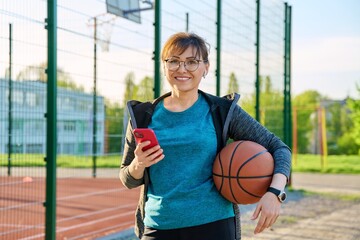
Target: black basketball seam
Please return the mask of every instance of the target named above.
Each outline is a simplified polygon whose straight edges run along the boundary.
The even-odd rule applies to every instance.
[[[266,149],[262,151],[257,153],[251,157],[249,158],[242,164],[238,170],[237,175],[238,176],[239,176],[239,173],[243,167],[244,166],[250,161],[258,156],[263,154],[269,151]],[[245,192],[250,195],[254,197],[260,198],[262,197],[249,192],[245,189],[243,187],[240,182],[240,179],[243,178],[254,178],[256,177],[237,177],[237,182],[240,188]],[[271,176],[273,175],[269,175],[266,177]]]
[[[224,181],[223,173],[223,169],[221,157],[221,155],[219,152],[219,162],[222,176],[221,179],[221,184],[219,190],[220,194],[221,193]]]
[[[238,176],[224,176],[220,174],[214,173],[212,174],[217,177],[230,178],[242,179],[253,178],[263,178],[272,177],[273,175],[274,174],[259,176],[248,176],[244,177]]]
[[[233,160],[233,158],[237,149],[244,141],[240,141],[236,146],[232,153],[230,160],[229,169],[228,177],[229,176],[231,176],[231,168]],[[236,201],[234,202],[239,202],[234,194],[232,189],[231,178],[229,178],[229,185],[230,191],[232,195],[234,200]]]

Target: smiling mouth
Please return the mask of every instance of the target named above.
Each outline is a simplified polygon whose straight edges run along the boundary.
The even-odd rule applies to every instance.
[[[186,81],[192,79],[189,77],[175,77],[176,80],[181,81]]]

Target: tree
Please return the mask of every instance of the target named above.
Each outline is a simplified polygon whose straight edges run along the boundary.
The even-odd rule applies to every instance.
[[[106,149],[105,148],[106,153],[117,153],[121,152],[123,142],[122,141],[122,135],[124,131],[123,122],[124,112],[124,108],[120,108],[120,104],[116,103],[111,103],[110,101],[106,100],[105,99],[106,111],[106,119],[105,123],[106,135],[105,145]]]
[[[229,78],[228,92],[227,90],[227,92],[228,94],[236,92],[239,92],[239,87],[236,76],[235,75],[232,71]]]
[[[261,123],[265,126],[276,135],[282,138],[284,135],[283,121],[284,119],[283,114],[284,114],[283,110],[284,102],[283,92],[273,88],[272,80],[270,76],[265,76],[265,82],[262,76],[260,79],[260,114],[261,112],[260,119]]]
[[[134,73],[132,72],[131,72],[127,74],[125,78],[125,84],[126,84],[124,96],[124,106],[126,106],[127,101],[134,99],[137,99],[137,96],[138,88],[135,83],[134,79],[135,79]]]
[[[47,75],[45,71],[47,67],[47,63],[45,62],[43,63],[42,63],[37,66],[33,66],[33,65],[25,67],[22,71],[19,72],[16,78],[17,80],[30,81],[40,81],[46,83],[47,81]],[[77,91],[84,92],[84,87],[80,85],[78,86],[71,77],[70,74],[66,73],[63,69],[59,68],[57,70],[57,86],[60,87],[69,89]]]
[[[358,154],[360,154],[360,86],[356,86],[359,96],[359,97],[357,100],[348,98],[350,99],[347,100],[347,104],[349,108],[351,111],[350,117],[352,120],[353,124],[353,128],[351,131],[351,135],[358,146]]]
[[[152,77],[146,76],[145,76],[143,80],[139,83],[138,88],[137,96],[137,100],[142,101],[148,101],[154,98],[154,81]]]
[[[316,118],[316,110],[320,104],[321,96],[317,91],[312,90],[308,90],[296,96],[293,101],[293,107],[295,108],[297,117],[297,127],[296,125],[297,131],[297,148],[299,153],[308,153],[308,149],[310,145],[314,128],[311,116]]]
[[[264,81],[261,75],[259,80],[260,84],[260,120],[261,124],[267,127],[268,129],[281,138],[284,134],[283,133],[283,95],[280,91],[273,89],[272,85],[271,76],[266,76]],[[242,97],[241,101],[241,105],[251,116],[255,116],[255,101],[256,93],[254,93],[250,96],[246,96]]]
[[[326,107],[326,122],[328,153],[331,154],[348,154],[350,150],[345,150],[352,148],[349,144],[351,140],[349,139],[350,135],[346,134],[352,127],[352,123],[348,113],[349,112],[349,108],[345,106],[343,101],[334,101]]]

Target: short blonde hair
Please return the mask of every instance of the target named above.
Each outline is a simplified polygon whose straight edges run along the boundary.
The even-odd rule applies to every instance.
[[[176,53],[177,54],[181,54],[186,51],[189,47],[193,47],[196,51],[195,56],[197,57],[201,57],[202,59],[203,60],[207,62],[209,53],[210,45],[201,37],[194,33],[180,32],[170,36],[170,37],[165,43],[163,47],[161,56],[161,60],[164,61],[168,58],[170,54]]]

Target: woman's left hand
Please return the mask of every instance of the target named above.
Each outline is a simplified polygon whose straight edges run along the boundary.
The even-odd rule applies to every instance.
[[[271,227],[276,221],[280,213],[281,204],[277,197],[273,193],[267,192],[266,192],[260,200],[255,210],[251,219],[255,220],[260,216],[256,227],[254,231],[254,234],[260,233],[265,229]]]

